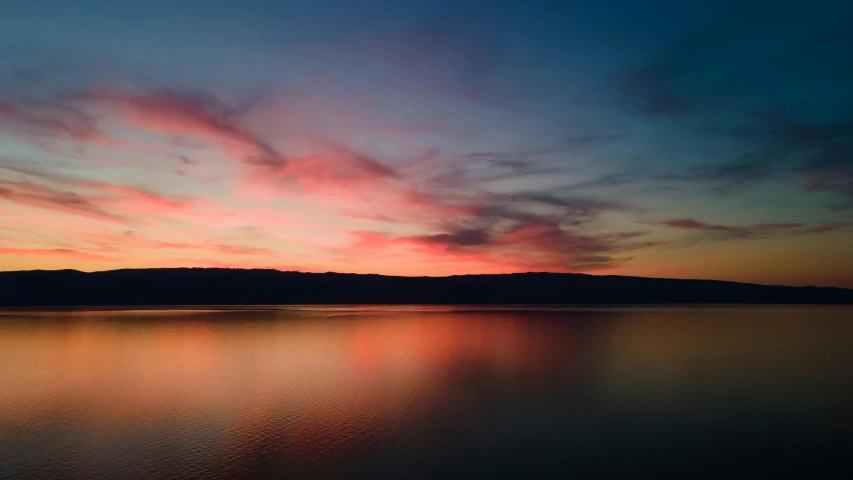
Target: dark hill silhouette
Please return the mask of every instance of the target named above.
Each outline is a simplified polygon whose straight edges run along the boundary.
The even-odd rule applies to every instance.
[[[533,273],[493,275],[464,275],[445,277],[413,277],[328,273],[306,273],[265,270],[180,268],[176,269],[129,269],[88,273],[72,270],[0,272],[0,306],[64,306],[286,304],[640,304],[658,303],[853,304],[853,290],[837,288],[771,286],[719,281],[665,279],[577,274]]]

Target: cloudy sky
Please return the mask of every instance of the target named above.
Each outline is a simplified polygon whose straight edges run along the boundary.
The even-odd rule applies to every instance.
[[[0,18],[0,269],[108,269],[132,267],[214,266],[415,275],[544,271],[722,279],[769,283],[853,286],[853,4],[848,1],[530,1],[190,0],[5,0]]]

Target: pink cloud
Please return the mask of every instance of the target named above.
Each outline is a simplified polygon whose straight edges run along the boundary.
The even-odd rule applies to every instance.
[[[363,259],[368,261],[368,271],[372,259],[381,260],[387,273],[410,275],[446,275],[463,273],[510,273],[531,271],[531,266],[522,263],[494,258],[485,253],[473,251],[452,251],[443,245],[430,244],[413,237],[397,236],[375,232],[350,232],[353,242],[343,251],[345,258],[344,265],[359,263],[354,259]]]
[[[366,258],[381,257],[384,262],[395,262],[398,257],[405,260],[412,270],[449,273],[506,273],[536,271],[549,271],[560,272],[596,270],[612,266],[626,260],[618,255],[631,250],[650,246],[649,242],[626,243],[624,237],[583,235],[561,229],[558,225],[542,221],[520,226],[507,232],[491,232],[472,230],[448,234],[413,236],[398,236],[374,232],[351,232],[353,241],[346,251],[347,256]]]
[[[125,126],[175,138],[149,149],[144,142],[113,144],[117,152],[150,153],[168,157],[185,169],[202,164],[184,153],[200,145],[214,146],[236,165],[226,165],[235,196],[211,198],[169,194],[133,186],[19,168],[6,170],[28,177],[28,181],[7,180],[0,199],[49,210],[105,220],[146,233],[128,235],[86,231],[62,234],[65,239],[75,239],[68,247],[86,246],[94,252],[133,252],[141,258],[166,255],[169,251],[198,252],[211,256],[240,256],[234,262],[245,267],[276,265],[285,253],[255,246],[285,239],[298,244],[294,251],[316,250],[307,256],[314,262],[336,248],[340,256],[327,264],[355,268],[392,259],[404,270],[438,273],[595,269],[621,260],[615,256],[634,247],[619,237],[580,233],[561,224],[578,226],[607,208],[587,202],[578,205],[545,195],[493,195],[481,188],[482,179],[510,178],[525,167],[503,159],[495,174],[465,175],[435,149],[418,149],[414,156],[388,159],[346,146],[350,131],[328,140],[295,122],[275,147],[247,122],[246,114],[215,98],[166,90],[144,91],[93,89],[75,98],[76,106],[103,110],[115,129]],[[348,233],[357,221],[383,222],[382,226],[422,234]],[[249,226],[273,235],[258,244],[238,235],[227,239],[218,233]],[[294,138],[302,151],[286,158],[277,150]],[[86,144],[90,137],[78,136],[79,143]],[[317,212],[322,220],[305,218]],[[266,132],[274,131],[275,125],[267,124]],[[574,210],[589,212],[578,218]],[[233,266],[231,259],[216,259]],[[352,246],[341,247],[354,238]]]
[[[110,260],[110,258],[87,252],[61,248],[36,249],[28,248],[24,248],[6,247],[0,246],[0,255],[33,256],[45,258],[55,258],[81,260],[98,260],[103,261]]]
[[[0,199],[46,209],[78,214],[108,221],[128,223],[138,221],[134,216],[138,214],[161,214],[165,211],[185,209],[194,205],[195,201],[187,197],[166,195],[139,188],[96,181],[65,175],[34,170],[0,165],[0,171],[4,170],[22,176],[28,180],[9,180],[0,178]],[[28,179],[36,179],[48,184],[35,183]]]
[[[92,90],[80,97],[85,101],[103,104],[119,113],[121,119],[134,126],[167,135],[182,136],[192,136],[210,141],[221,148],[230,159],[243,163],[263,165],[284,163],[283,157],[245,125],[239,114],[227,105],[212,97],[182,93],[170,90],[161,90],[145,93],[135,93],[105,88]]]
[[[393,179],[397,176],[393,170],[371,159],[347,153],[343,153],[339,155],[312,155],[292,158],[285,164],[258,168],[250,174],[255,182],[267,182],[285,184],[289,181],[295,182],[305,191],[312,193],[330,193],[340,188],[347,187],[356,189],[375,188],[380,187],[389,180]]]
[[[107,221],[123,223],[130,220],[121,215],[105,210],[92,199],[84,195],[60,190],[46,186],[37,184],[0,179],[0,199],[13,203],[21,204],[59,212],[69,213]]]

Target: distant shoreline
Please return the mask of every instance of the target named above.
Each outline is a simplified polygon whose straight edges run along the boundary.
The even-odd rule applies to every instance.
[[[559,273],[531,273],[437,277],[398,277],[367,274],[307,273],[266,270],[200,268],[173,269],[130,269],[87,273],[73,270],[0,272],[0,307],[133,307],[214,306],[337,305],[377,305],[588,306],[604,306],[752,305],[853,304],[853,290],[833,287],[801,287],[777,286],[710,280],[689,280]]]

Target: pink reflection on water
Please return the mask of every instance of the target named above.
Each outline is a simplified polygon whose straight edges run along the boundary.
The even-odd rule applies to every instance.
[[[146,315],[103,311],[43,314],[39,318],[3,324],[0,339],[0,389],[7,393],[0,397],[0,430],[25,434],[60,421],[71,422],[81,436],[96,445],[109,438],[120,443],[151,429],[167,436],[182,432],[184,448],[203,448],[217,453],[207,461],[236,474],[285,455],[291,472],[341,468],[382,440],[427,420],[429,410],[454,400],[441,398],[456,364],[475,365],[501,381],[510,383],[532,373],[554,339],[522,325],[510,315],[500,318],[487,314],[467,314],[462,322],[454,312],[417,313],[361,312],[355,309],[327,318],[285,311],[267,311],[260,314],[160,311],[158,321],[149,321]],[[567,336],[559,338],[568,350]],[[322,469],[324,459],[335,459]]]

